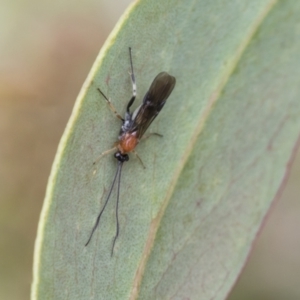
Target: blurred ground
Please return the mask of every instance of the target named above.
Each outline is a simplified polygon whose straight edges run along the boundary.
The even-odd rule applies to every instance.
[[[30,287],[32,276],[32,266],[33,250],[39,215],[41,209],[50,170],[59,141],[69,117],[76,97],[104,41],[130,1],[112,0],[108,1],[90,0],[79,2],[64,0],[57,2],[31,0],[25,2],[20,0],[12,1],[1,2],[0,19],[0,164],[0,202],[1,206],[0,217],[0,299],[14,300],[29,299]]]
[[[32,276],[32,264],[33,250],[38,220],[45,192],[47,181],[58,143],[68,120],[76,97],[104,41],[121,14],[130,2],[129,0],[88,0],[77,3],[69,0],[57,2],[31,0],[24,2],[20,0],[13,1],[5,0],[1,2],[0,21],[0,199],[1,208],[0,215],[0,299],[19,300],[29,299],[30,287]],[[300,299],[300,237],[298,230],[300,223],[299,181],[300,177],[300,155],[298,155],[287,186],[281,198],[274,207],[258,240],[255,245],[253,253],[229,300],[244,299],[268,300],[285,299],[289,300]]]
[[[275,202],[267,218],[260,234],[254,245],[254,248],[243,272],[228,300],[300,300],[300,235],[299,231],[300,225],[300,150],[294,161],[288,181],[282,194],[279,200]]]

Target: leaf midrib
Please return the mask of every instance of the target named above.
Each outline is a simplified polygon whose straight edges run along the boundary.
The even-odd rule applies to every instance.
[[[152,220],[147,240],[145,246],[133,283],[129,299],[132,300],[138,299],[139,290],[149,257],[155,241],[156,234],[169,202],[173,194],[179,178],[185,165],[189,158],[193,150],[198,138],[204,127],[205,122],[209,117],[213,106],[220,97],[222,91],[230,79],[232,74],[236,68],[243,54],[266,17],[278,2],[278,0],[271,0],[254,23],[248,34],[240,44],[236,52],[235,59],[233,59],[231,64],[228,64],[227,73],[226,71],[218,87],[213,94],[212,94],[204,111],[202,117],[199,118],[199,122],[191,139],[189,144],[188,144],[177,170],[174,175],[161,207],[156,217]]]

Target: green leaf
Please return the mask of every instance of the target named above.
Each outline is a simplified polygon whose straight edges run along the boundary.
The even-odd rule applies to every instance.
[[[59,147],[49,181],[46,198],[41,216],[36,244],[32,298],[37,299],[225,299],[240,272],[271,203],[279,194],[292,157],[298,144],[300,128],[300,2],[290,0],[194,1],[144,0],[136,3],[126,12],[102,49],[82,89]],[[112,197],[101,219],[100,225],[89,245],[85,245],[100,209],[103,204],[116,169],[116,162],[112,155],[105,157],[94,167],[93,163],[99,154],[110,148],[117,139],[120,123],[112,114],[97,90],[99,86],[122,114],[131,94],[128,49],[130,45],[133,50],[133,60],[138,90],[137,106],[156,75],[164,70],[177,78],[176,87],[159,115],[148,131],[163,133],[163,138],[153,137],[141,142],[137,150],[147,167],[145,171],[134,156],[123,167],[119,213],[120,221],[120,235],[115,246],[114,257],[110,257],[111,244],[115,233],[115,210],[116,192]]]

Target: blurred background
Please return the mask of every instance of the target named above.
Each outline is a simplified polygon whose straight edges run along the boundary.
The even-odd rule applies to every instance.
[[[0,215],[0,299],[17,300],[29,299],[32,276],[33,249],[39,216],[51,167],[59,141],[72,110],[76,97],[103,43],[121,15],[131,1],[127,0],[89,0],[78,2],[63,0],[55,2],[48,0],[39,1],[35,0],[2,0],[0,14],[0,202],[1,206]],[[228,299],[287,300],[300,299],[300,232],[300,196],[300,153],[298,153],[292,168],[290,177],[281,198],[275,203],[255,244],[253,251],[239,280]]]

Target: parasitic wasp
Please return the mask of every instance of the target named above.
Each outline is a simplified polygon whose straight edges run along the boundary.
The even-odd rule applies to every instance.
[[[104,204],[97,218],[88,240],[85,246],[87,246],[91,240],[94,233],[99,224],[102,215],[109,200],[115,184],[117,181],[117,197],[115,214],[116,218],[116,232],[112,243],[111,256],[113,255],[114,247],[119,234],[119,224],[118,213],[121,175],[123,163],[129,160],[128,152],[134,153],[143,166],[145,169],[145,167],[141,159],[136,152],[135,149],[138,144],[144,135],[145,132],[161,110],[165,104],[167,99],[175,87],[176,79],[166,72],[159,73],[154,79],[148,91],[145,95],[141,104],[134,112],[130,112],[130,108],[135,101],[137,92],[132,60],[131,48],[129,48],[129,54],[131,70],[130,74],[132,85],[132,96],[126,107],[125,117],[123,118],[119,115],[111,102],[98,87],[98,92],[103,96],[112,112],[123,122],[119,134],[118,141],[115,143],[113,148],[102,153],[97,160],[98,160],[105,155],[113,151],[116,151],[114,155],[118,162],[117,169]],[[153,133],[148,135],[149,136],[154,134],[160,136],[161,134]]]

